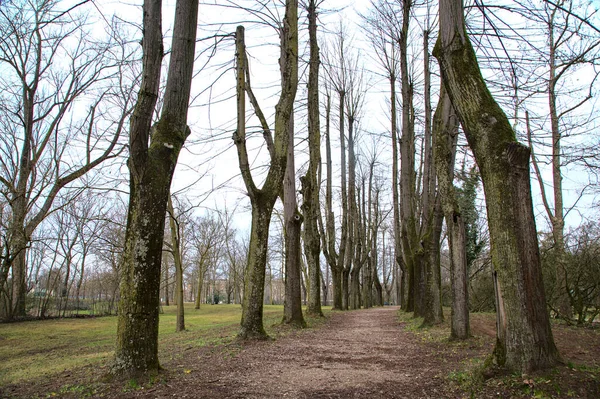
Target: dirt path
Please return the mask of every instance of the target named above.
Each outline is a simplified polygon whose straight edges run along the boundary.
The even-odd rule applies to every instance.
[[[275,341],[259,342],[244,346],[240,352],[225,361],[223,353],[217,355],[222,361],[206,355],[199,357],[195,363],[192,359],[181,359],[183,363],[199,366],[187,371],[186,377],[167,387],[163,385],[145,392],[138,392],[132,396],[195,398],[199,397],[214,398],[347,398],[351,397],[404,398],[449,397],[441,377],[446,374],[444,363],[437,354],[429,351],[398,323],[396,306],[350,312],[335,313],[324,327],[286,336]]]
[[[488,376],[474,385],[463,370],[481,362],[491,351],[495,339],[494,318],[484,314],[471,314],[471,326],[474,338],[460,342],[448,342],[448,324],[425,330],[408,331],[398,317],[398,308],[386,307],[346,312],[335,312],[318,327],[299,331],[277,326],[277,340],[243,343],[231,340],[231,328],[224,330],[222,336],[228,344],[179,346],[162,348],[161,361],[165,369],[155,377],[139,381],[105,380],[109,365],[96,365],[68,371],[50,378],[0,389],[0,398],[37,398],[52,397],[69,398],[100,397],[106,399],[119,398],[354,398],[528,398],[537,397],[560,398],[567,397],[600,398],[600,330],[555,324],[552,332],[565,361],[564,366],[526,376],[513,373]],[[447,378],[452,370],[454,381]]]

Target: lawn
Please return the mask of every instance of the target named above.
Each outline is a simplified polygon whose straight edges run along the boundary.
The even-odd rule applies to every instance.
[[[91,365],[106,365],[113,355],[116,336],[117,318],[113,316],[81,319],[59,319],[0,324],[0,386],[37,380],[41,377],[50,377],[61,372]],[[200,310],[194,310],[192,302],[185,305],[186,332],[175,333],[176,306],[163,307],[164,313],[160,315],[159,336],[159,356],[161,360],[169,359],[173,353],[179,353],[181,349],[185,349],[232,341],[237,333],[241,317],[241,305],[203,305]],[[264,324],[267,329],[282,319],[283,306],[264,305]]]

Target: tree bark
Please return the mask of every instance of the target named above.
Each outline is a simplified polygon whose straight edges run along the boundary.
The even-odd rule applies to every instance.
[[[434,116],[435,158],[440,196],[447,229],[450,255],[451,301],[451,339],[466,339],[470,337],[467,276],[466,236],[464,222],[459,208],[453,183],[454,175],[454,166],[458,133],[458,121],[455,115],[449,98],[443,85],[440,89],[440,99]]]
[[[282,66],[281,94],[276,108],[275,119],[275,138],[271,141],[269,128],[264,130],[271,157],[271,162],[264,185],[261,189],[256,186],[252,178],[246,145],[245,118],[245,92],[251,90],[246,84],[245,77],[249,76],[245,48],[243,27],[239,26],[236,33],[237,88],[238,102],[238,128],[233,137],[238,153],[240,169],[250,200],[252,208],[251,232],[246,273],[241,328],[238,336],[243,339],[263,339],[267,338],[263,325],[263,304],[269,228],[274,203],[281,192],[285,170],[289,140],[288,130],[297,88],[298,76],[298,49],[297,0],[286,0],[286,8],[282,31],[280,33],[282,51],[286,54]],[[253,105],[257,108],[258,104],[253,101]]]
[[[561,160],[561,141],[562,137],[559,125],[560,119],[557,109],[556,86],[559,81],[557,76],[556,53],[557,45],[554,38],[554,23],[553,19],[549,26],[550,59],[549,70],[548,96],[550,115],[552,142],[552,168],[554,203],[554,210],[553,215],[548,206],[546,207],[552,224],[552,231],[556,252],[556,282],[558,290],[557,307],[559,316],[567,320],[572,319],[572,312],[569,294],[568,279],[566,266],[567,262],[567,256],[564,237],[564,209],[562,185]],[[543,191],[541,195],[546,195]]]
[[[348,192],[348,213],[346,259],[344,266],[344,286],[345,310],[361,308],[358,298],[360,291],[359,275],[361,264],[356,262],[356,253],[358,241],[358,230],[361,229],[361,219],[358,212],[357,202],[360,200],[360,195],[356,196],[356,166],[354,130],[355,126],[355,116],[356,110],[353,104],[348,104],[346,112],[348,115]],[[360,87],[352,87],[352,92],[349,97],[351,102],[356,94],[354,91],[360,90]]]
[[[441,296],[440,241],[443,222],[443,216],[439,194],[436,189],[436,171],[434,163],[435,136],[432,134],[431,119],[430,70],[429,61],[429,32],[426,28],[423,33],[424,57],[424,90],[425,112],[424,147],[423,179],[422,208],[421,237],[423,256],[423,263],[425,278],[425,287],[423,291],[423,304],[422,313],[424,326],[430,326],[442,323],[443,319]]]
[[[339,100],[339,135],[340,139],[341,189],[342,218],[341,225],[341,235],[339,249],[338,266],[341,270],[341,310],[348,310],[349,276],[350,269],[347,264],[348,260],[347,249],[349,232],[348,203],[346,150],[345,127],[345,118],[344,114],[346,93],[344,87],[337,89]]]
[[[530,150],[518,142],[507,118],[488,90],[481,74],[475,54],[465,30],[462,0],[440,0],[440,34],[433,53],[440,63],[442,79],[453,106],[465,131],[467,138],[481,172],[486,201],[490,234],[492,260],[498,279],[504,307],[497,312],[506,314],[506,322],[499,325],[498,337],[493,358],[498,365],[524,373],[556,365],[560,358],[552,336],[543,285],[537,236],[533,211],[529,173]]]
[[[415,143],[414,130],[411,126],[412,90],[409,78],[408,59],[408,42],[410,13],[412,6],[412,0],[402,0],[402,27],[399,40],[400,54],[401,87],[402,107],[402,126],[400,142],[400,156],[401,160],[400,169],[400,232],[402,253],[403,277],[405,281],[407,299],[404,310],[408,312],[414,311],[416,315],[421,315],[421,290],[419,285],[421,268],[419,266],[420,260],[417,255],[418,238],[415,203],[416,199],[415,152]]]
[[[286,169],[283,184],[284,219],[285,227],[285,294],[283,322],[289,324],[302,328],[307,327],[302,312],[301,283],[301,277],[300,273],[301,265],[301,248],[300,244],[301,226],[303,221],[303,217],[298,210],[296,198],[295,170],[294,153],[294,129],[293,125],[294,121],[293,115],[290,115],[288,131],[289,137],[289,143],[287,151],[287,156]],[[282,53],[282,60],[285,58]]]
[[[342,310],[342,267],[339,263],[340,257],[336,250],[335,218],[333,211],[332,199],[333,174],[330,127],[331,113],[331,93],[326,89],[327,96],[325,109],[326,115],[325,140],[326,152],[326,188],[325,211],[325,228],[321,227],[322,233],[322,241],[323,251],[331,271],[332,293],[333,301],[332,308],[338,310]]]
[[[130,128],[130,196],[124,258],[121,267],[120,296],[115,359],[112,372],[123,375],[134,375],[144,372],[158,370],[158,327],[160,272],[165,216],[171,181],[179,153],[190,130],[186,123],[194,60],[198,10],[198,1],[180,0],[176,4],[173,42],[164,103],[161,116],[150,138],[150,126],[158,94],[162,56],[161,4],[160,0],[145,0],[143,8],[144,37],[143,42],[143,78]]]
[[[167,206],[169,217],[169,222],[171,237],[172,254],[174,262],[176,274],[175,283],[175,301],[177,306],[176,321],[176,330],[177,332],[185,330],[184,310],[183,274],[183,263],[181,253],[181,240],[180,231],[176,222],[176,218],[174,208],[173,208],[171,196],[169,195]]]
[[[318,220],[320,212],[319,187],[317,176],[321,161],[320,144],[321,146],[319,103],[319,48],[317,38],[317,6],[315,0],[309,0],[308,7],[310,55],[308,85],[308,131],[309,153],[309,165],[305,176],[301,177],[301,182],[303,199],[302,210],[304,214],[304,249],[308,266],[309,284],[311,288],[307,308],[307,313],[314,316],[323,316],[321,304],[320,238],[318,228]]]

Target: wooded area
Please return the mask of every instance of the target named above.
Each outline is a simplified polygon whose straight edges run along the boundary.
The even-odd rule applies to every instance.
[[[597,5],[581,0],[495,0],[486,4],[459,0],[374,0],[349,3],[347,9],[324,0],[200,3],[190,0],[177,0],[174,9],[154,0],[132,7],[136,16],[105,10],[94,1],[0,1],[0,318],[5,321],[117,314],[116,350],[110,373],[127,377],[159,370],[158,326],[162,306],[177,305],[176,331],[186,330],[184,303],[194,303],[195,309],[224,303],[242,305],[240,340],[269,338],[263,322],[263,305],[284,304],[282,323],[306,328],[305,316],[322,318],[324,306],[341,311],[394,305],[422,320],[423,327],[438,326],[449,316],[452,341],[471,338],[470,313],[496,311],[496,338],[490,365],[522,374],[555,366],[561,362],[550,320],[591,327],[600,313],[600,225],[598,215],[600,158],[597,109],[600,67],[600,22]]]

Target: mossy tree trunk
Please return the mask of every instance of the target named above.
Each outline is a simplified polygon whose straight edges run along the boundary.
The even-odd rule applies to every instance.
[[[453,183],[454,175],[454,166],[458,133],[458,122],[449,98],[443,85],[440,89],[440,99],[435,113],[433,130],[435,137],[435,161],[438,178],[439,194],[441,198],[443,211],[446,222],[450,255],[451,303],[451,339],[467,339],[470,335],[468,299],[466,241],[465,225],[459,208]]]
[[[308,86],[308,125],[309,165],[305,176],[301,177],[303,201],[302,208],[304,216],[304,249],[308,266],[308,278],[310,289],[307,308],[307,313],[314,316],[323,316],[321,305],[320,237],[318,229],[318,221],[320,216],[319,183],[317,176],[320,170],[321,156],[320,148],[321,144],[319,102],[319,48],[317,38],[317,7],[316,0],[309,0],[307,9],[309,22],[309,38],[310,52]]]
[[[161,2],[156,0],[145,0],[143,8],[144,35],[143,40],[143,77],[136,107],[131,120],[130,133],[130,199],[127,224],[124,259],[121,268],[120,295],[116,351],[113,373],[130,376],[145,372],[158,370],[158,323],[161,262],[165,217],[172,176],[180,150],[190,132],[186,122],[194,60],[198,7],[198,2],[190,0],[178,0],[176,6],[172,51],[161,117],[150,133],[150,128],[158,94],[163,53],[161,21]]]
[[[422,294],[423,288],[420,283],[422,279],[421,257],[419,257],[419,236],[417,227],[416,196],[415,151],[414,117],[412,113],[412,86],[409,75],[408,52],[408,44],[409,26],[412,4],[412,0],[402,0],[402,25],[399,40],[402,108],[402,121],[400,143],[400,228],[401,245],[402,251],[403,277],[405,286],[406,302],[405,311],[414,313],[420,317],[422,308]]]
[[[303,328],[307,326],[303,316],[302,311],[301,276],[301,226],[303,221],[303,217],[298,210],[296,196],[294,146],[294,119],[292,114],[289,120],[289,126],[288,130],[289,140],[287,155],[286,169],[283,184],[285,259],[285,294],[283,322],[298,327]],[[285,60],[283,52],[280,60]],[[311,291],[313,286],[309,286]]]
[[[521,372],[527,372],[556,365],[560,360],[552,335],[546,303],[541,270],[539,250],[532,203],[529,170],[530,150],[518,142],[507,118],[488,90],[479,69],[476,56],[466,33],[462,0],[440,0],[440,34],[433,53],[440,63],[442,78],[454,108],[460,120],[481,173],[486,199],[491,246],[492,263],[497,274],[502,309],[498,309],[498,314],[505,314],[505,319],[499,324],[494,359],[500,366]]]
[[[423,178],[421,202],[422,210],[421,233],[420,231],[423,255],[424,282],[422,315],[424,326],[430,326],[442,323],[444,319],[442,310],[441,297],[441,285],[440,242],[443,223],[443,215],[441,207],[441,201],[437,187],[437,179],[434,159],[435,137],[432,133],[431,118],[431,102],[430,85],[431,77],[429,57],[429,30],[423,30],[424,65],[424,96],[425,108],[424,145]]]
[[[246,272],[241,329],[238,336],[243,339],[263,339],[267,337],[263,324],[263,306],[269,227],[274,204],[281,192],[286,165],[289,137],[288,130],[297,88],[298,76],[298,30],[297,1],[286,0],[286,11],[280,34],[282,52],[286,54],[281,64],[282,90],[276,109],[274,139],[249,85],[249,70],[246,56],[243,27],[239,26],[236,31],[237,92],[238,100],[238,126],[233,138],[237,149],[240,169],[250,200],[252,208],[251,232]],[[271,158],[271,162],[264,185],[261,189],[256,186],[251,173],[246,144],[245,119],[245,93],[249,94],[250,100],[261,123]]]

